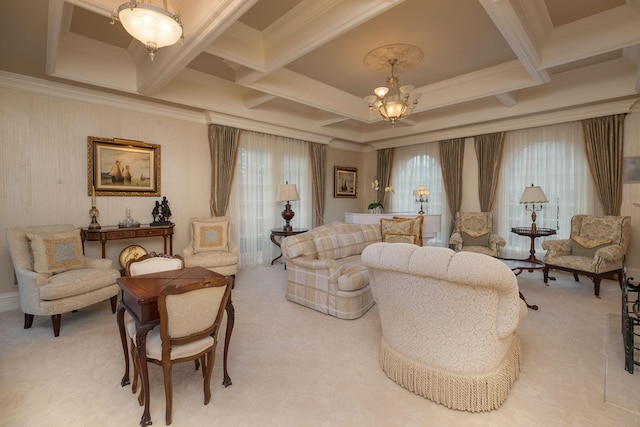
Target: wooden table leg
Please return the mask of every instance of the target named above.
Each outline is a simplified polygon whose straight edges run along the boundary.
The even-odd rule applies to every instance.
[[[235,310],[231,300],[231,295],[228,300],[225,308],[227,316],[227,323],[225,335],[225,339],[223,359],[223,368],[224,374],[223,385],[227,387],[233,384],[229,375],[228,376],[227,363],[228,349],[231,337],[233,331],[235,316]]]
[[[153,328],[153,324],[149,325],[145,325],[137,329],[136,340],[136,346],[139,371],[141,379],[141,392],[144,397],[144,411],[139,424],[144,427],[152,424],[150,413],[150,396],[149,381],[146,348],[146,340],[148,331]]]
[[[125,372],[121,380],[121,386],[123,387],[130,384],[129,375],[129,361],[128,346],[126,332],[124,322],[124,313],[125,309],[124,305],[120,303],[118,308],[116,317],[124,355],[125,363]]]
[[[275,238],[274,234],[271,234],[270,239],[280,250],[281,251],[279,256],[275,258],[271,261],[271,265],[273,265],[275,262],[276,261],[282,257],[281,244]]]

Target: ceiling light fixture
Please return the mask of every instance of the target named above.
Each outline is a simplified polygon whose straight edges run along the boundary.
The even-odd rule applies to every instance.
[[[112,14],[112,25],[117,20],[121,22],[125,30],[132,36],[144,44],[148,51],[152,61],[158,49],[163,47],[172,45],[181,40],[184,46],[183,27],[180,18],[180,12],[173,13],[169,12],[166,0],[163,0],[163,8],[150,4],[134,0],[121,4]]]
[[[405,69],[418,63],[423,57],[422,51],[417,47],[409,45],[387,45],[373,50],[365,56],[365,64],[375,71],[386,70],[390,65],[391,75],[387,78],[386,85],[374,89],[374,95],[370,95],[365,98],[371,111],[375,112],[382,120],[390,122],[393,128],[397,121],[407,118],[418,104],[419,94],[413,93],[414,87],[409,85],[401,86],[398,78],[395,74],[396,69]]]

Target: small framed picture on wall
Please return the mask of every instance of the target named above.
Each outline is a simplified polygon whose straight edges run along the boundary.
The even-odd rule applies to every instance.
[[[334,198],[357,198],[357,168],[340,166],[335,166],[334,179]]]

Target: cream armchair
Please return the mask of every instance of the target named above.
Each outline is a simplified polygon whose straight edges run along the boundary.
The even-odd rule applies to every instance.
[[[230,239],[230,219],[227,215],[222,217],[196,217],[191,219],[189,229],[191,237],[191,241],[187,247],[183,249],[183,255],[185,266],[188,267],[198,266],[206,268],[222,275],[235,276],[238,269],[238,246]]]
[[[501,247],[505,246],[506,242],[503,238],[492,233],[493,218],[491,212],[456,212],[454,233],[451,235],[449,243],[453,247],[456,252],[465,251],[476,252],[495,257],[499,257],[499,252]]]
[[[595,295],[599,297],[601,280],[606,277],[617,275],[619,284],[622,288],[623,261],[627,250],[631,235],[630,216],[610,216],[576,215],[571,219],[571,231],[569,239],[543,241],[542,246],[547,252],[543,259],[545,265],[543,269],[544,283],[548,283],[550,269],[566,271],[573,273],[575,281],[579,281],[578,274],[582,274],[591,278],[594,284]]]
[[[107,299],[111,299],[111,310],[115,313],[118,289],[116,281],[120,274],[118,270],[110,268],[113,262],[109,259],[95,259],[83,256],[79,229],[70,224],[15,228],[6,231],[7,239],[19,289],[21,308],[25,316],[24,329],[32,327],[34,315],[51,317],[55,337],[59,336],[62,313],[70,312],[102,301]]]
[[[388,377],[411,392],[453,409],[475,412],[497,409],[506,399],[519,374],[521,357],[521,346],[517,328],[527,314],[526,304],[520,299],[516,276],[502,261],[479,254],[468,252],[455,252],[449,248],[423,247],[400,243],[375,243],[366,247],[362,254],[362,262],[368,267],[373,295],[377,304],[382,328],[379,354],[381,367]]]

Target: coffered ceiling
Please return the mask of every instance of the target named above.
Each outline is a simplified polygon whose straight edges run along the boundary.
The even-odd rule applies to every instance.
[[[111,12],[123,1],[113,0],[35,0],[7,3],[0,18],[1,46],[0,66],[3,70],[200,111],[212,122],[256,129],[275,127],[288,134],[322,142],[339,141],[354,145],[381,146],[479,134],[498,121],[520,120],[535,124],[542,118],[578,116],[599,106],[606,112],[623,101],[630,105],[640,90],[640,0],[218,0],[169,0],[169,8],[181,12],[186,43],[160,49],[152,62],[141,43],[131,38],[118,23],[111,25]],[[418,46],[425,55],[419,64],[398,73],[401,84],[414,85],[421,98],[412,116],[393,127],[373,116],[363,98],[385,82],[386,75],[372,71],[362,62],[366,54],[377,47],[400,43]]]

